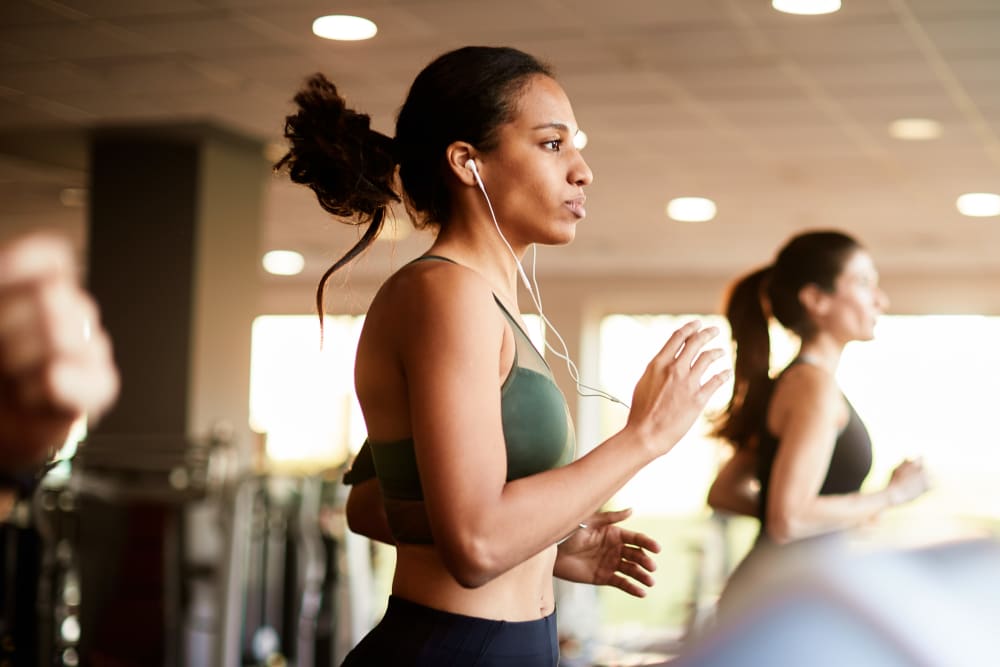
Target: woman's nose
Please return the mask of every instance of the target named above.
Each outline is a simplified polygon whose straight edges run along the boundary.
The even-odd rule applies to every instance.
[[[577,185],[582,186],[590,185],[593,181],[593,174],[587,163],[578,150],[578,160],[571,170],[569,181]]]

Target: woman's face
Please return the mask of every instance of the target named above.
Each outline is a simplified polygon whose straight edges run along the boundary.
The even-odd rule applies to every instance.
[[[548,76],[534,75],[522,90],[514,119],[498,128],[498,147],[480,157],[480,173],[493,205],[496,218],[511,246],[523,247],[530,243],[565,244],[573,240],[577,223],[586,215],[584,187],[592,181],[593,175],[573,141],[578,128],[569,100],[559,84]]]
[[[869,340],[873,338],[876,319],[888,308],[889,302],[887,295],[879,286],[879,276],[871,256],[865,251],[859,249],[850,256],[836,280],[833,293],[828,296],[826,307],[820,318],[820,326],[845,342],[853,340]]]

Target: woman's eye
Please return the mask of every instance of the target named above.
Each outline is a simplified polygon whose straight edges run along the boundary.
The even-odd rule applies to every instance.
[[[555,140],[550,140],[544,143],[544,146],[548,148],[551,152],[557,152],[561,150],[562,140],[560,139],[553,139]]]

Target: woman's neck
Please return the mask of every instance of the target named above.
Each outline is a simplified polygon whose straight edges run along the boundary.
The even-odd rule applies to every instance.
[[[521,280],[515,258],[494,230],[487,229],[459,234],[454,232],[448,233],[442,231],[427,252],[429,254],[440,254],[478,272],[492,287],[497,296],[508,306],[517,306],[518,284]]]
[[[844,346],[821,338],[817,338],[802,342],[797,358],[804,362],[824,369],[832,374],[836,373]]]

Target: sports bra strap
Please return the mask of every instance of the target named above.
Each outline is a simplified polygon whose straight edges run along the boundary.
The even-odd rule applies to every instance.
[[[438,255],[430,254],[426,254],[417,257],[407,263],[410,264],[426,260],[432,260],[443,261],[454,264],[459,264],[456,261],[446,257]]]

